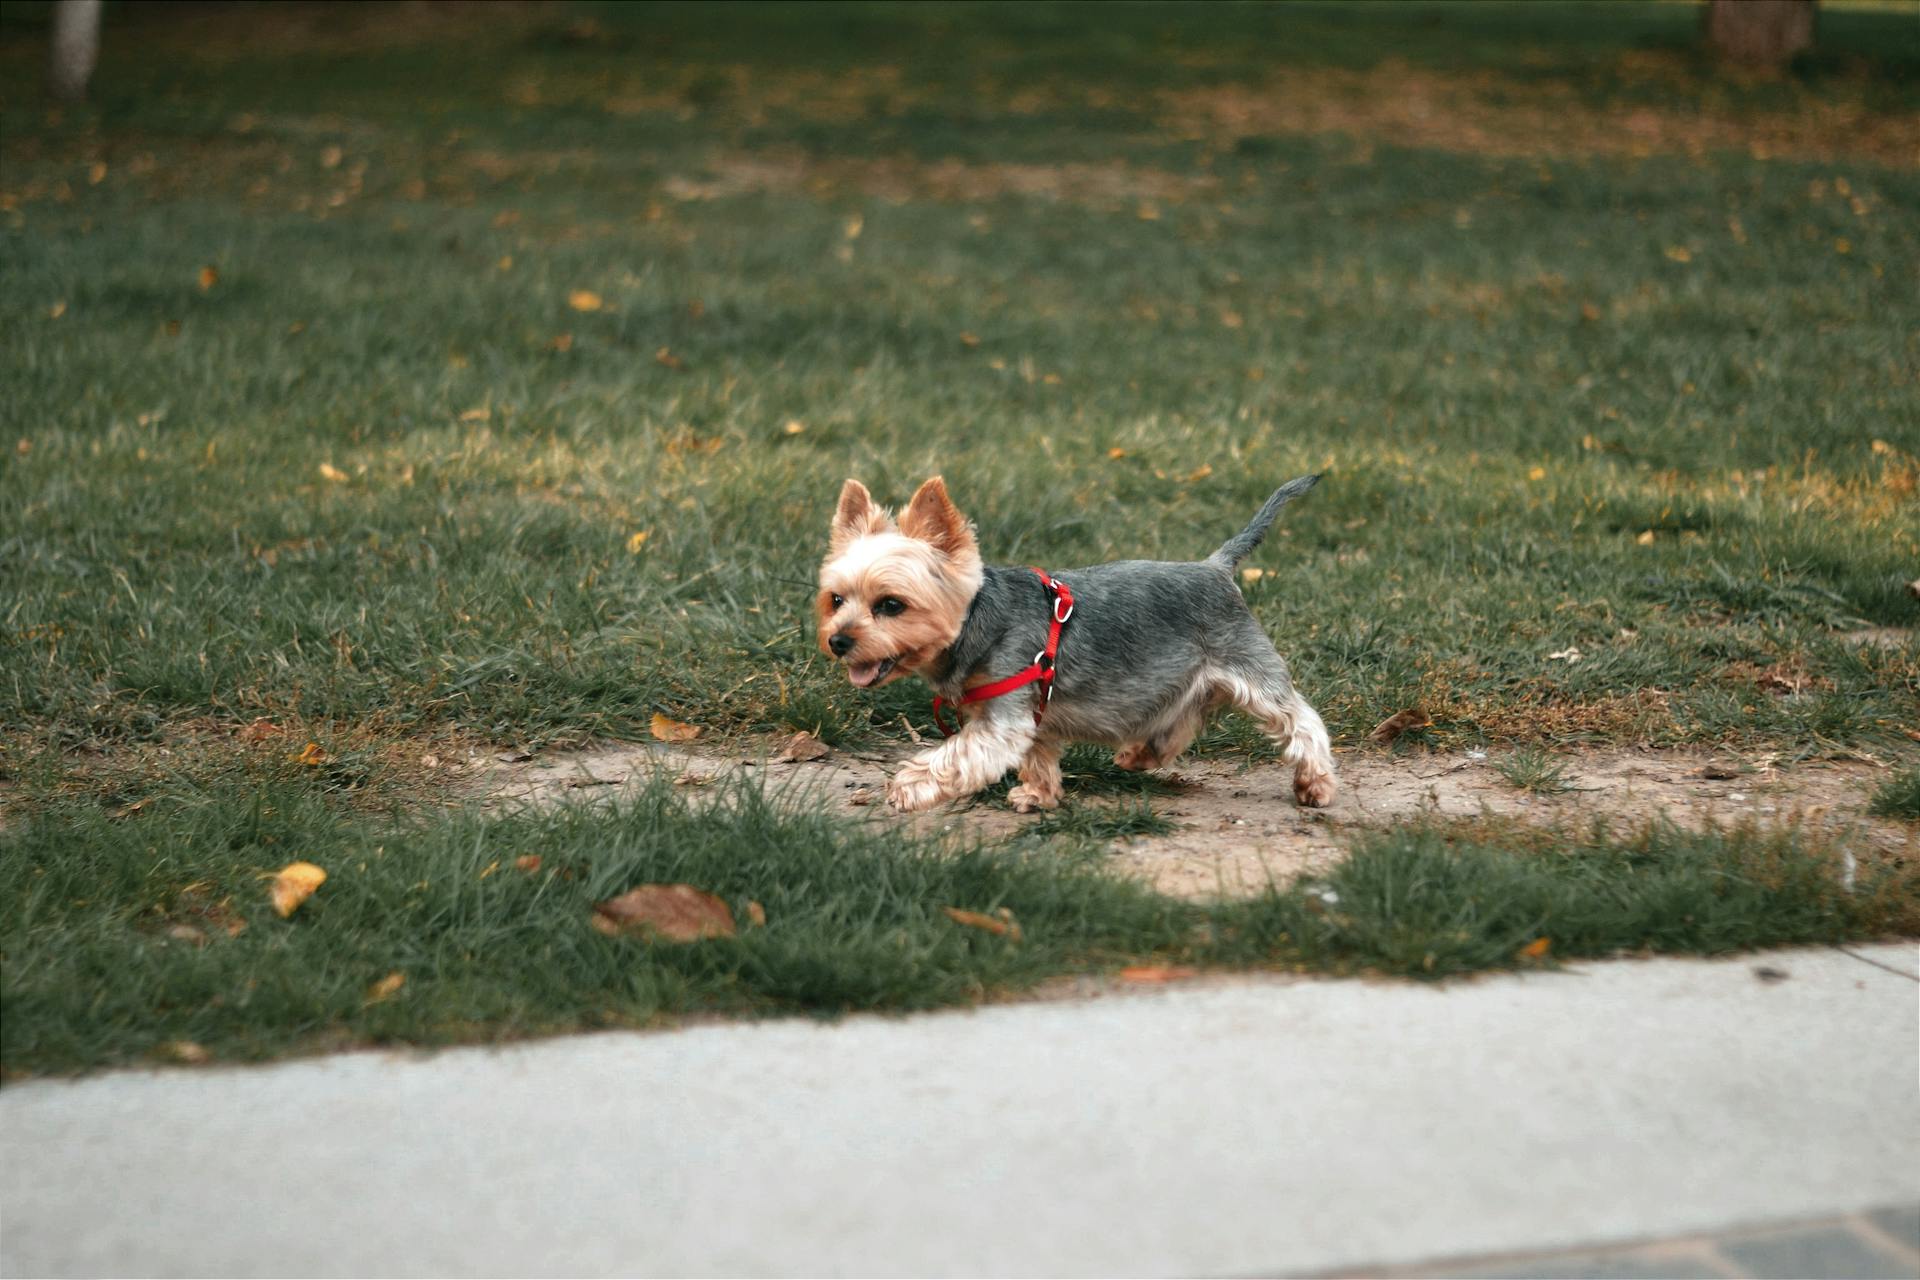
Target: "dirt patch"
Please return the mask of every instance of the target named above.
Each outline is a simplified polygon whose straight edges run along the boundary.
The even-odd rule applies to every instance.
[[[1835,829],[1853,828],[1874,849],[1888,852],[1920,846],[1912,828],[1869,817],[1865,808],[1884,767],[1864,759],[1783,765],[1766,756],[1740,759],[1723,754],[1631,750],[1582,753],[1565,757],[1564,791],[1542,795],[1513,787],[1484,753],[1408,755],[1358,751],[1341,757],[1342,793],[1329,810],[1302,810],[1293,804],[1287,776],[1279,766],[1230,760],[1186,760],[1165,776],[1178,785],[1151,800],[1156,813],[1173,824],[1172,832],[1114,842],[1114,864],[1169,894],[1190,898],[1244,895],[1332,864],[1353,835],[1427,816],[1461,818],[1494,815],[1547,825],[1603,821],[1623,829],[1657,817],[1683,824],[1803,821]],[[886,778],[906,753],[859,755],[836,751],[816,762],[772,763],[773,745],[762,754],[699,753],[657,746],[614,744],[586,751],[516,761],[476,758],[469,767],[469,791],[491,807],[576,802],[611,795],[664,771],[684,786],[700,790],[736,773],[762,777],[770,787],[867,821],[996,841],[1016,836],[1036,821],[990,798],[908,818],[893,814],[883,803]],[[1111,796],[1071,794],[1068,803],[1092,808],[1122,803]]]

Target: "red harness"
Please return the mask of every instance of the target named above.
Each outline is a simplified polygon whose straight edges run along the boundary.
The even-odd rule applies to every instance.
[[[1037,681],[1041,686],[1041,696],[1034,710],[1034,720],[1038,723],[1051,699],[1056,659],[1063,630],[1074,611],[1073,596],[1068,586],[1036,567],[1032,570],[1053,595],[1053,601],[1048,634],[1045,646],[1030,665],[1011,676],[967,690],[957,701],[961,704],[969,704],[999,697]],[[944,736],[950,737],[957,731],[949,727],[942,713],[947,701],[937,695],[933,701],[934,722]]]

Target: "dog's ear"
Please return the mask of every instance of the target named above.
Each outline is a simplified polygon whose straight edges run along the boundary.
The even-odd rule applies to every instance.
[[[900,531],[907,536],[930,544],[951,558],[977,553],[973,532],[969,523],[950,500],[942,477],[936,476],[928,480],[917,490],[901,518]]]
[[[869,491],[858,480],[848,479],[842,489],[831,530],[830,550],[836,555],[857,538],[890,528],[891,524],[886,511],[873,503]]]

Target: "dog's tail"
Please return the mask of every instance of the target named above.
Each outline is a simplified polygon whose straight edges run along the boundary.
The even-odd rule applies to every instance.
[[[1240,532],[1226,542],[1208,558],[1208,562],[1230,571],[1259,545],[1285,504],[1311,489],[1319,480],[1319,474],[1311,474],[1290,481],[1272,494],[1249,524]]]

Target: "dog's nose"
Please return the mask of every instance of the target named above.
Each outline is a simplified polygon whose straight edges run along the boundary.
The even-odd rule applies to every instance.
[[[829,642],[829,647],[834,656],[843,657],[855,647],[855,640],[846,633],[842,632],[834,635]]]

